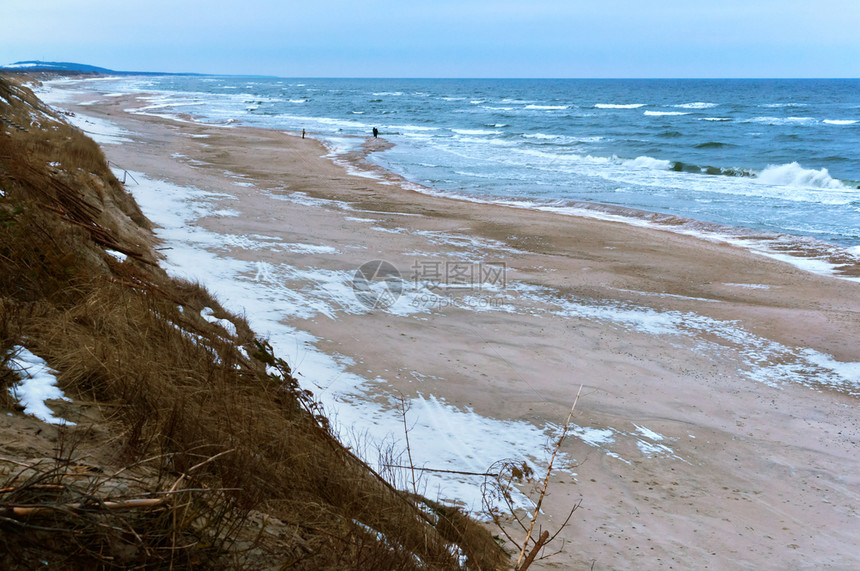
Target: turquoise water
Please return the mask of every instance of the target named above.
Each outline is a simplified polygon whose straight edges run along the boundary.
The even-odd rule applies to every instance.
[[[375,126],[395,147],[369,158],[416,183],[461,196],[533,207],[583,206],[625,213],[634,209],[718,225],[807,238],[860,252],[860,80],[447,80],[297,79],[180,76],[118,79],[113,87],[100,80],[98,88],[151,93],[148,113],[189,113],[207,121],[310,131],[343,150],[356,144],[350,136],[367,136]]]

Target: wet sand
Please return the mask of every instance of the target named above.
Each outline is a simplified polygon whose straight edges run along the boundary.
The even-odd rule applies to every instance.
[[[734,246],[628,224],[454,200],[404,189],[396,177],[376,170],[377,178],[351,175],[343,165],[333,163],[321,142],[287,133],[249,128],[210,126],[124,112],[142,104],[130,96],[110,98],[70,109],[114,122],[128,131],[122,144],[102,145],[111,162],[154,178],[222,193],[232,215],[202,217],[196,223],[209,231],[240,236],[252,235],[317,246],[304,252],[238,247],[218,255],[305,268],[353,272],[366,261],[385,260],[397,267],[408,282],[426,283],[435,271],[460,272],[447,278],[461,287],[413,291],[409,312],[318,312],[289,324],[318,338],[317,348],[352,359],[351,369],[368,378],[383,378],[372,390],[379,394],[430,395],[492,419],[525,421],[540,426],[562,423],[581,384],[584,388],[573,420],[579,429],[562,445],[569,464],[553,474],[544,526],[553,529],[575,501],[583,503],[555,544],[564,551],[541,565],[557,569],[852,568],[860,567],[860,468],[857,364],[860,358],[860,283],[815,275]],[[463,275],[503,265],[505,270],[480,283]],[[386,142],[368,139],[368,153]]]

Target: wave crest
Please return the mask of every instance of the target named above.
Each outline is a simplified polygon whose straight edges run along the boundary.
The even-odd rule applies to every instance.
[[[647,156],[640,156],[632,160],[624,161],[625,166],[626,165],[634,168],[660,170],[667,170],[671,168],[673,163],[671,161],[659,159]]]
[[[684,104],[674,105],[674,107],[688,109],[707,109],[715,107],[720,105],[716,103],[704,102],[693,102]]]
[[[635,109],[640,108],[645,106],[646,104],[642,103],[632,104],[607,104],[599,103],[594,105],[595,108],[604,109]]]
[[[846,189],[845,185],[840,181],[831,177],[826,167],[819,170],[803,168],[797,161],[787,164],[767,167],[755,178],[762,183],[783,186],[832,189]]]
[[[650,116],[678,116],[689,115],[689,112],[669,111],[656,111],[646,110],[643,115]]]
[[[537,105],[532,104],[524,106],[524,109],[531,110],[563,110],[568,109],[569,106],[565,105]]]

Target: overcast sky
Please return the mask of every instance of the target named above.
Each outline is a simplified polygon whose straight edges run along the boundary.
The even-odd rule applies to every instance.
[[[74,61],[120,70],[339,77],[860,77],[860,0],[518,0],[363,0],[272,0],[220,1],[144,0],[132,3],[119,0],[1,0],[0,65],[21,60]]]

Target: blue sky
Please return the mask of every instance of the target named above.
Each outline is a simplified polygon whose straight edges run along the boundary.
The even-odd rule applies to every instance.
[[[133,3],[119,0],[7,1],[1,11],[4,31],[0,37],[0,64],[29,59],[81,62],[121,70],[344,77],[860,77],[860,0],[651,0],[538,0],[522,1],[450,0],[422,1],[367,0],[363,2],[335,0],[187,1],[145,0]]]

